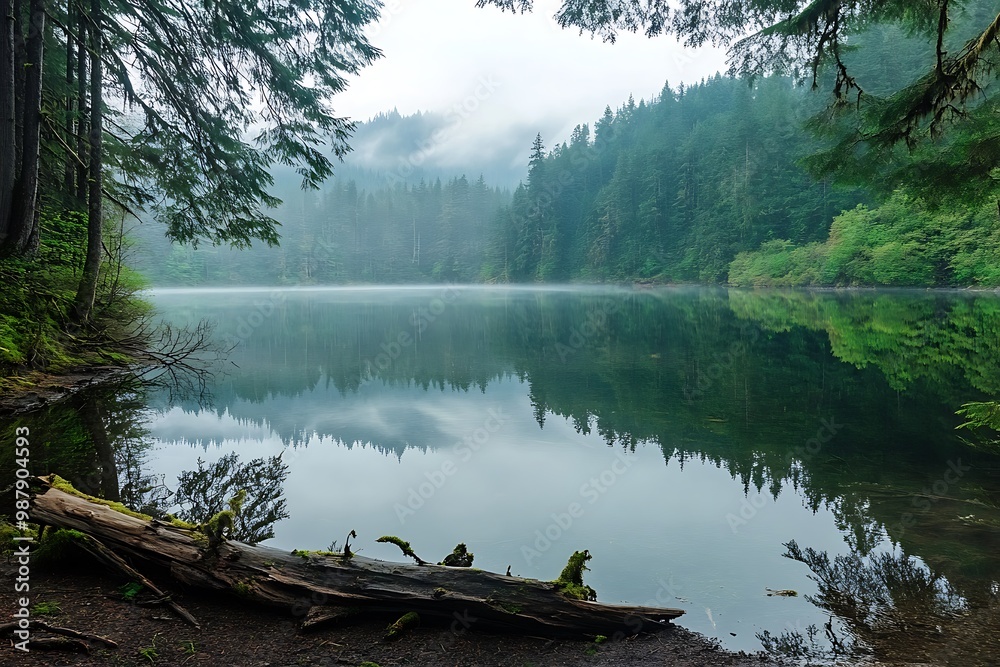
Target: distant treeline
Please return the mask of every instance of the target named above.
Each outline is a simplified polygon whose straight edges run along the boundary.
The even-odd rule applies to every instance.
[[[832,216],[864,200],[859,191],[834,189],[829,183],[812,179],[796,162],[816,146],[801,124],[822,102],[781,77],[764,79],[755,85],[719,75],[698,85],[673,89],[666,85],[656,101],[630,101],[615,112],[608,108],[593,129],[580,124],[567,142],[545,151],[540,136],[530,153],[527,179],[512,193],[464,176],[445,182],[388,185],[369,191],[335,178],[320,191],[292,192],[274,216],[282,222],[280,247],[236,251],[225,248],[170,245],[153,226],[138,226],[137,264],[156,285],[229,284],[309,284],[357,282],[620,280],[655,278],[676,281],[724,282],[734,256],[775,238],[805,243],[825,238]]]
[[[471,282],[478,281],[494,215],[501,205],[510,200],[510,191],[489,187],[481,177],[472,183],[463,175],[443,184],[440,179],[411,186],[403,183],[372,190],[360,189],[354,181],[331,180],[322,191],[301,191],[288,196],[275,217],[282,223],[280,246],[237,250],[226,247],[193,247],[171,244],[145,225],[135,228],[140,240],[134,257],[154,285],[230,285],[234,284],[275,285],[293,284]]]
[[[577,125],[568,141],[549,148],[539,135],[528,153],[527,178],[512,192],[463,176],[446,182],[390,183],[359,188],[353,180],[333,179],[319,191],[292,191],[274,216],[282,222],[280,247],[245,251],[172,245],[141,225],[137,263],[156,285],[465,282],[647,281],[750,285],[1000,285],[1000,222],[995,204],[982,205],[983,196],[939,198],[859,176],[852,187],[814,176],[804,165],[830,159],[837,139],[832,131],[814,132],[827,99],[785,77],[771,76],[753,82],[717,75],[694,86],[664,87],[655,99],[608,109],[594,125]],[[886,30],[868,35],[860,70],[869,72],[873,87],[902,76],[930,55],[926,46]],[[915,159],[901,153],[900,163]],[[925,168],[914,161],[914,173]]]

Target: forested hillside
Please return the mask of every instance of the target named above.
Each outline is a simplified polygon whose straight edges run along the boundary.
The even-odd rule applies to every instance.
[[[848,85],[865,92],[866,105],[842,101],[829,108],[829,99],[811,89],[809,76],[714,77],[691,86],[665,86],[655,99],[625,102],[592,123],[579,124],[565,141],[539,136],[525,149],[526,173],[512,194],[484,180],[455,175],[439,180],[421,166],[447,118],[429,113],[403,117],[393,110],[361,125],[358,164],[377,165],[365,172],[349,165],[317,193],[285,188],[283,205],[272,215],[281,222],[281,248],[259,247],[240,253],[213,247],[170,246],[155,229],[140,228],[139,268],[157,284],[298,284],[453,281],[464,282],[635,281],[725,283],[742,286],[789,285],[998,285],[1000,273],[993,258],[1000,249],[1000,224],[991,179],[984,172],[995,160],[996,100],[989,85],[970,88],[969,110],[952,118],[946,108],[928,123],[914,125],[902,114],[903,130],[879,130],[880,123],[891,123],[923,88],[905,89],[946,53],[959,53],[995,10],[987,3],[974,3],[955,12],[939,46],[897,24],[875,25],[848,38],[842,62],[852,73]],[[818,68],[815,83],[825,89],[841,79],[837,67]],[[400,166],[380,161],[388,152],[397,155]],[[483,147],[484,168],[497,172]]]
[[[349,166],[317,192],[295,190],[289,178],[279,177],[284,203],[273,215],[282,223],[280,247],[260,247],[245,251],[172,245],[148,227],[140,229],[139,267],[156,285],[459,282],[635,281],[725,283],[741,286],[788,285],[1000,285],[1000,270],[993,259],[1000,250],[1000,223],[988,183],[974,177],[976,140],[996,124],[989,88],[968,116],[973,122],[939,142],[910,151],[898,146],[874,160],[859,159],[852,113],[827,109],[828,100],[792,77],[766,76],[752,80],[718,75],[692,86],[665,86],[656,98],[609,107],[595,123],[578,124],[567,141],[550,144],[540,134],[526,151],[526,174],[512,194],[479,179],[419,180],[420,168],[364,171]],[[934,46],[896,26],[878,26],[855,38],[846,60],[867,92],[890,95],[934,60]],[[399,156],[419,155],[443,121],[429,114],[405,117],[391,111],[363,126],[362,153],[369,154],[386,141]],[[989,12],[979,4],[958,15],[945,47],[959,46]],[[832,73],[818,73],[825,86]]]
[[[157,284],[306,284],[365,282],[618,280],[725,281],[733,256],[776,237],[804,243],[824,239],[833,215],[867,200],[859,189],[834,188],[829,181],[813,179],[798,162],[818,146],[802,124],[823,105],[819,97],[781,77],[764,78],[755,84],[721,75],[688,88],[665,85],[658,99],[609,108],[593,126],[579,124],[569,140],[547,150],[540,136],[529,153],[526,179],[513,194],[461,176],[444,183],[390,184],[367,191],[340,177],[331,180],[318,192],[289,192],[274,217],[282,223],[280,247],[233,251],[211,247],[169,246],[154,227],[139,227],[138,266]]]
[[[527,180],[514,194],[512,205],[499,213],[485,274],[513,281],[556,280],[617,280],[650,279],[691,282],[723,282],[734,255],[775,237],[803,243],[825,237],[832,216],[865,200],[861,190],[833,188],[828,181],[812,179],[797,162],[818,146],[802,126],[821,102],[785,78],[770,77],[753,84],[720,75],[698,85],[675,90],[666,85],[654,103],[630,101],[613,113],[609,107],[591,130],[586,124],[577,127],[570,140],[545,154],[540,136],[532,152]]]

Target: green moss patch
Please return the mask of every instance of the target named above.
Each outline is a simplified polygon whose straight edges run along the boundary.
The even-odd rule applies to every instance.
[[[151,521],[153,517],[132,510],[123,504],[119,502],[110,501],[83,493],[74,488],[71,483],[57,475],[54,474],[49,477],[51,487],[64,492],[87,500],[94,503],[106,506],[123,514],[146,521]]]
[[[588,550],[574,552],[569,559],[559,577],[553,582],[558,590],[567,597],[580,600],[596,601],[596,591],[583,583],[583,572],[588,569],[585,564],[592,558]]]

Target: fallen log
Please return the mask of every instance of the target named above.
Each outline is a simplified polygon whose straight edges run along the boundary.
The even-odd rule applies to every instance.
[[[503,575],[468,568],[397,563],[324,552],[288,552],[264,546],[254,546],[228,540],[212,546],[201,532],[155,520],[138,518],[50,486],[41,478],[42,488],[33,498],[33,520],[56,527],[74,529],[95,537],[109,549],[168,571],[176,581],[198,588],[232,593],[245,600],[288,611],[302,618],[322,616],[322,607],[354,608],[362,613],[391,614],[415,611],[424,619],[503,632],[522,632],[534,635],[628,635],[665,629],[669,621],[684,613],[678,609],[603,604],[567,597],[556,583]]]

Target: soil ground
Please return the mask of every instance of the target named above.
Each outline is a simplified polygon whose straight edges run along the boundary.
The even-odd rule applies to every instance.
[[[445,627],[418,627],[394,642],[383,639],[390,619],[301,633],[292,617],[241,603],[238,599],[209,596],[192,591],[178,591],[174,598],[201,622],[200,630],[185,624],[164,607],[143,607],[124,600],[120,589],[125,582],[101,572],[52,570],[34,567],[31,574],[31,604],[54,603],[59,609],[50,615],[35,616],[49,624],[108,637],[120,645],[114,650],[93,643],[89,654],[60,651],[17,651],[6,637],[0,640],[0,665],[47,666],[184,666],[257,667],[361,665],[367,660],[382,667],[401,666],[594,667],[672,665],[679,667],[711,666],[768,667],[776,664],[763,656],[724,652],[711,640],[675,625],[658,634],[599,644],[584,640],[561,640],[493,634],[471,630],[456,633]],[[4,563],[0,604],[5,620],[16,609],[12,564]],[[36,628],[31,636],[47,635]]]

